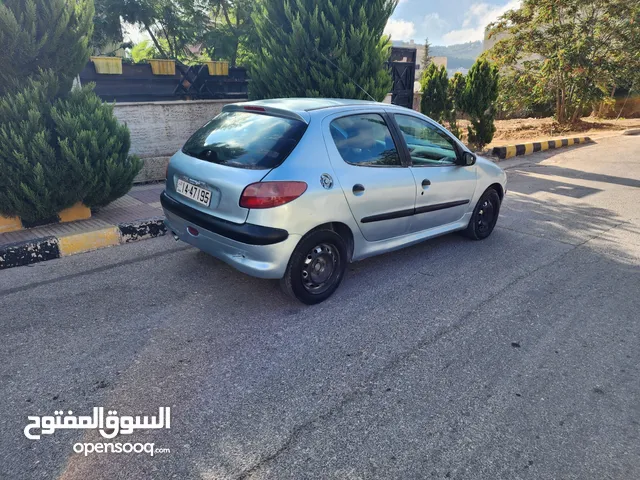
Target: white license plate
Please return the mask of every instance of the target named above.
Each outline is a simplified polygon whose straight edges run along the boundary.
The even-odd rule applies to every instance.
[[[180,194],[192,199],[206,206],[209,206],[211,201],[211,193],[210,191],[182,180],[178,179],[176,187],[176,191]]]

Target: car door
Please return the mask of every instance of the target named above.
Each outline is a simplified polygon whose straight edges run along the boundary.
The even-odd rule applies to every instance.
[[[459,221],[469,209],[476,187],[476,165],[464,166],[458,164],[458,157],[461,153],[461,148],[454,139],[436,124],[414,115],[393,113],[394,123],[406,145],[405,153],[411,157],[410,170],[414,177],[416,184],[415,212],[410,227],[411,232],[421,231]]]
[[[366,241],[377,241],[406,234],[409,230],[410,218],[413,214],[415,205],[416,189],[414,178],[407,165],[403,165],[396,143],[390,131],[384,111],[379,110],[345,113],[328,116],[323,122],[323,130],[330,161],[354,217]]]

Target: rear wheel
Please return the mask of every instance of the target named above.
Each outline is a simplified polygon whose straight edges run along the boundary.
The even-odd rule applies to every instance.
[[[319,303],[331,296],[341,283],[346,268],[347,252],[346,242],[335,232],[331,230],[319,230],[310,233],[302,239],[292,254],[284,276],[281,280],[281,286],[286,293],[304,303],[310,305]]]
[[[494,188],[489,188],[482,196],[475,208],[471,219],[467,228],[464,232],[465,236],[475,240],[481,240],[487,238],[492,232],[497,222],[499,214],[501,203],[500,197]]]

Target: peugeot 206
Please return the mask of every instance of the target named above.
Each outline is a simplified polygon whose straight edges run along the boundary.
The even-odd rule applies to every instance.
[[[274,99],[226,105],[220,114],[196,132],[171,159],[167,169],[166,190],[160,195],[168,229],[178,238],[220,259],[247,274],[266,279],[280,279],[284,291],[308,305],[326,300],[340,285],[348,263],[459,230],[474,241],[487,238],[495,227],[506,188],[506,174],[493,162],[476,156],[442,126],[413,110],[375,102],[332,99]]]

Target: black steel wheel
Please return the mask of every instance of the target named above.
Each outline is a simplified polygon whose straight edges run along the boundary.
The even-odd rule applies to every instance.
[[[475,240],[481,240],[487,238],[493,231],[497,222],[500,210],[501,200],[495,189],[489,188],[482,196],[478,202],[468,226],[464,233],[468,237]]]
[[[340,255],[336,248],[332,244],[326,243],[322,243],[312,248],[304,259],[301,271],[302,281],[305,288],[309,293],[316,294],[321,294],[331,287],[334,273],[340,261]]]
[[[316,230],[304,237],[293,252],[286,271],[281,283],[283,290],[288,294],[308,305],[319,303],[331,296],[341,282],[346,268],[347,252],[346,242],[334,230]]]

